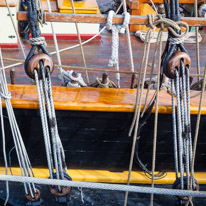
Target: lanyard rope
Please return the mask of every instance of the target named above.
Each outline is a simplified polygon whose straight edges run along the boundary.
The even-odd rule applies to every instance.
[[[9,91],[8,91],[6,78],[1,50],[0,51],[1,67],[0,71],[0,75],[1,99],[3,98],[5,102],[9,121],[11,129],[15,147],[18,160],[21,172],[21,175],[27,177],[34,177],[33,171],[23,140],[15,117],[11,102],[11,95]],[[26,196],[27,199],[30,200],[35,201],[33,200],[38,201],[40,197],[40,192],[33,183],[24,183],[24,188]],[[5,146],[5,136],[3,119],[2,104],[2,100],[0,100],[1,121],[2,128],[3,146],[3,151],[5,163],[6,170],[6,174],[7,174],[8,168],[7,160],[5,154],[6,151]],[[7,196],[5,204],[6,205],[9,196],[8,183],[7,184]]]
[[[62,143],[59,136],[57,123],[53,100],[50,74],[53,70],[53,60],[46,47],[46,44],[43,37],[41,37],[41,33],[39,27],[38,17],[38,13],[36,9],[36,5],[34,0],[28,0],[28,12],[29,22],[31,30],[32,36],[31,40],[32,42],[32,47],[26,59],[25,64],[25,70],[28,75],[35,80],[37,90],[42,127],[45,146],[47,161],[48,166],[51,179],[62,179],[72,180],[67,174],[67,168],[66,164],[64,151]],[[53,186],[49,186],[51,193],[58,197],[67,196],[71,189],[72,188],[66,188],[59,186],[55,187]]]

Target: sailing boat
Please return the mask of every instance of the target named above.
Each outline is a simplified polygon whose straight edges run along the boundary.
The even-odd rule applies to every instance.
[[[11,158],[12,147],[19,151],[16,157],[12,152],[12,176],[7,172],[6,176],[0,174],[0,180],[24,182],[26,197],[30,204],[43,204],[40,200],[40,191],[33,183],[48,184],[50,191],[54,196],[57,202],[67,202],[71,186],[103,188],[126,191],[125,200],[126,205],[128,191],[140,191],[136,188],[128,186],[124,188],[120,185],[94,184],[81,182],[85,180],[89,182],[132,183],[153,183],[150,193],[169,194],[154,188],[154,183],[163,184],[174,184],[172,193],[179,197],[180,205],[193,200],[187,196],[205,196],[204,192],[192,191],[199,189],[198,183],[205,184],[204,174],[204,147],[198,147],[196,158],[196,164],[195,169],[198,173],[193,174],[194,162],[192,143],[192,137],[195,136],[194,141],[198,135],[198,131],[201,131],[197,142],[204,143],[204,108],[202,104],[205,80],[202,84],[202,92],[191,92],[197,94],[202,98],[190,99],[189,82],[189,71],[191,61],[181,41],[182,36],[176,31],[181,29],[175,21],[179,20],[178,5],[176,1],[172,1],[170,9],[167,1],[164,6],[168,12],[166,16],[168,23],[165,18],[155,19],[151,16],[147,17],[132,16],[129,22],[135,24],[140,23],[151,24],[147,34],[149,40],[154,25],[159,24],[163,29],[164,24],[169,24],[169,33],[172,40],[168,40],[165,51],[158,63],[157,81],[156,90],[144,90],[144,87],[148,58],[144,57],[139,72],[124,72],[130,74],[138,74],[143,83],[137,82],[137,89],[105,88],[96,88],[86,87],[77,73],[65,73],[61,70],[64,75],[62,79],[71,85],[79,83],[82,87],[73,88],[69,87],[51,87],[50,73],[53,68],[53,60],[47,49],[39,31],[37,18],[33,18],[37,13],[34,1],[28,1],[28,19],[31,25],[32,37],[32,46],[25,63],[25,68],[27,75],[35,80],[35,86],[9,85],[7,90],[5,78],[1,80],[2,88],[2,96],[5,100],[9,118],[15,119],[9,102],[10,97],[8,91],[11,91],[11,100],[18,128],[15,121],[4,121],[5,131],[9,131],[5,148]],[[57,21],[61,17],[61,21],[79,22],[83,21],[99,23],[111,23],[112,19],[114,24],[107,25],[112,29],[112,36],[117,35],[116,28],[112,25],[118,23],[122,23],[123,17],[116,16],[111,12],[109,22],[106,16],[90,15],[60,14],[50,13],[46,14],[47,21],[51,19]],[[171,92],[159,91],[163,79],[159,68],[163,68],[164,73],[171,81]],[[192,26],[205,24],[205,19],[196,19],[192,22],[188,18],[183,19]],[[125,73],[118,69],[118,62],[111,58],[116,69],[108,71],[118,74]],[[98,87],[100,87],[109,81],[105,73]],[[18,17],[21,21],[26,19],[26,13],[19,13]],[[74,67],[73,69],[92,71],[96,69],[84,67],[80,68]],[[125,13],[125,19],[124,29],[128,32],[128,20]],[[148,55],[150,43],[146,41],[144,49]],[[201,124],[196,120],[202,112]],[[119,88],[121,82],[117,74],[117,84]],[[51,178],[48,180],[36,179],[34,177]],[[179,42],[175,44],[170,41],[179,38]],[[65,68],[68,66],[58,64],[57,67]],[[16,144],[11,137],[16,135]],[[161,49],[161,44],[157,45],[157,49]],[[5,155],[0,157],[3,163]],[[110,80],[110,85],[117,87]],[[16,133],[11,131],[22,131]],[[188,26],[182,22],[186,28]],[[159,38],[162,31],[160,29]],[[128,132],[132,137],[128,137]]]

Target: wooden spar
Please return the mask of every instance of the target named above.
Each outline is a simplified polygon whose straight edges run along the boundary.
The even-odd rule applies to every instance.
[[[107,15],[89,14],[81,14],[61,13],[49,13],[45,12],[44,15],[47,22],[56,22],[85,23],[101,23],[106,24],[107,20]],[[192,17],[182,17],[181,20],[182,21],[186,22],[189,26],[205,26],[206,24],[206,18]],[[133,25],[147,25],[148,23],[148,17],[146,16],[140,16],[132,15],[130,19],[130,24]],[[21,11],[17,13],[17,20],[20,21],[27,21],[27,12],[25,12]],[[116,15],[113,19],[113,23],[116,24],[122,24],[123,22],[123,17],[120,15]],[[155,21],[158,20],[158,17],[155,17]]]

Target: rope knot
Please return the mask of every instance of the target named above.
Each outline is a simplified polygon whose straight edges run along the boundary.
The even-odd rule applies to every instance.
[[[159,28],[163,31],[164,31],[166,25],[162,22],[163,23],[161,23],[158,25],[156,26]],[[158,19],[162,19],[163,18],[161,14],[156,15],[160,18]]]
[[[148,18],[149,24],[146,26],[149,27],[152,29],[156,28],[155,27],[154,22],[154,15],[152,14],[148,14]]]
[[[6,99],[11,99],[11,93],[9,92],[6,94],[5,94],[2,92],[0,92],[0,94],[1,98]]]
[[[175,38],[181,38],[185,37],[188,33],[189,31],[189,27],[187,23],[180,21],[178,21],[176,22],[170,19],[166,18],[164,18],[160,15],[158,15],[159,19],[156,21],[154,21],[154,15],[150,14],[148,14],[148,18],[149,24],[146,26],[151,28],[149,29],[155,29],[155,27],[158,27],[162,29],[160,30],[164,30],[166,27],[169,30],[174,37]],[[181,30],[181,26],[185,28],[185,32],[181,34],[180,34],[177,32]]]
[[[31,45],[37,45],[35,46],[44,45],[46,46],[47,45],[44,37],[38,37],[34,38],[31,38],[29,39],[31,43]]]

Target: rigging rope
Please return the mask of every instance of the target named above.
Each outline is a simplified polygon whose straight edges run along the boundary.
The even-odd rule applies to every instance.
[[[120,184],[97,183],[89,182],[68,181],[63,180],[51,179],[38,178],[30,177],[25,177],[6,175],[0,175],[0,181],[10,181],[17,182],[34,183],[38,184],[62,186],[77,187],[106,190],[119,191],[124,191],[140,193],[152,194],[150,193],[163,195],[180,196],[187,196],[200,197],[205,198],[206,196],[206,192],[202,191],[183,190],[156,188],[147,187],[139,186],[131,186]]]
[[[44,140],[47,158],[47,162],[51,179],[55,178],[60,179],[70,179],[67,174],[67,170],[64,151],[58,132],[57,124],[54,106],[53,101],[51,83],[50,73],[53,69],[53,60],[46,47],[44,40],[41,36],[41,32],[39,27],[38,17],[35,2],[35,0],[28,0],[28,12],[29,22],[31,27],[32,39],[33,44],[25,62],[25,71],[31,78],[35,79],[38,96],[43,133]],[[58,187],[55,193],[62,193],[64,188]],[[50,188],[51,192],[55,190],[52,186]],[[35,50],[39,51],[36,55]],[[68,193],[66,191],[65,197]]]
[[[53,22],[50,22],[51,30],[52,30],[53,38],[55,46],[57,58],[58,64],[61,65],[61,59],[59,49],[57,40],[55,30],[53,24]],[[46,0],[48,9],[49,14],[50,13],[52,13],[51,7],[50,0]],[[60,70],[60,75],[62,72],[62,68],[60,67],[57,68]],[[62,79],[62,84],[64,84],[64,80],[62,77],[61,81]]]
[[[175,162],[176,180],[173,185],[173,189],[181,188],[179,189],[183,189],[191,190],[198,189],[198,184],[194,178],[194,174],[192,172],[192,159],[193,159],[191,130],[190,109],[190,88],[189,69],[191,62],[190,58],[187,54],[186,50],[183,45],[182,35],[180,39],[178,35],[176,36],[170,31],[168,36],[168,40],[166,46],[165,51],[163,54],[163,64],[164,72],[167,77],[171,78],[172,107],[173,127],[174,156]],[[179,2],[175,0],[170,0],[170,8],[167,0],[165,0],[164,3],[165,4],[166,16],[179,23],[180,16],[179,11]],[[192,198],[180,197],[179,195],[178,198],[181,204],[184,199],[188,199],[186,205],[190,204],[193,205]],[[198,32],[196,29],[196,42],[198,42]],[[177,30],[178,34],[181,35],[181,30]],[[176,109],[175,106],[175,92],[176,94]],[[190,187],[190,180],[192,185],[190,189]],[[186,177],[184,174],[185,171]]]
[[[80,48],[83,61],[85,69],[86,74],[87,84],[90,85],[90,83],[88,73],[86,69],[87,66],[84,52],[82,44],[82,42],[80,34],[79,27],[77,23],[75,23],[75,25],[78,37]],[[71,0],[72,9],[74,14],[76,13],[73,0]]]
[[[123,17],[124,15],[124,20],[122,26],[121,24],[120,30],[117,25],[113,25],[112,20],[115,13],[113,10],[110,10],[108,14],[107,23],[106,25],[107,29],[112,31],[112,51],[111,58],[110,58],[108,66],[111,67],[115,66],[116,71],[119,71],[119,33],[125,33],[125,29],[126,30],[127,36],[128,46],[130,58],[131,71],[134,72],[134,66],[132,50],[130,35],[129,28],[130,14],[126,11],[128,10],[124,10]],[[120,87],[120,73],[117,73],[116,75],[117,85],[119,89]],[[123,0],[123,6],[125,2],[124,0]]]
[[[22,176],[30,177],[34,177],[34,176],[31,164],[24,144],[23,141],[14,113],[10,99],[11,99],[11,95],[9,91],[8,90],[6,78],[1,50],[0,48],[0,57],[1,63],[0,74],[1,72],[0,78],[1,94],[1,98],[4,98],[8,115],[10,125],[15,146],[18,160]],[[35,199],[37,192],[36,186],[32,183],[33,184],[28,184],[24,183],[24,188],[26,195],[26,196],[30,196]],[[4,140],[5,142],[5,137],[3,123],[1,119],[3,142]],[[8,170],[8,166],[6,158],[4,157],[5,161],[6,171],[6,174]],[[9,191],[8,190],[8,184],[7,187],[7,196],[5,204],[8,200]],[[4,146],[3,151],[5,154],[5,144],[3,144]],[[1,117],[2,119],[2,107],[1,109]]]
[[[196,36],[195,32],[188,32],[188,34],[184,36],[184,37],[180,39],[176,38],[176,39],[178,39],[180,44],[181,43],[183,42],[186,43],[196,43]],[[141,41],[145,42],[146,31],[137,31],[135,34],[135,36],[139,37]],[[158,32],[153,32],[152,34],[151,43],[155,43],[157,40],[157,38]],[[163,32],[162,37],[162,41],[167,41],[168,37],[168,32]],[[202,37],[200,33],[198,33],[198,42],[201,42],[202,41]],[[175,41],[176,44],[178,44],[177,40],[175,40],[175,38],[170,38],[170,42]]]

